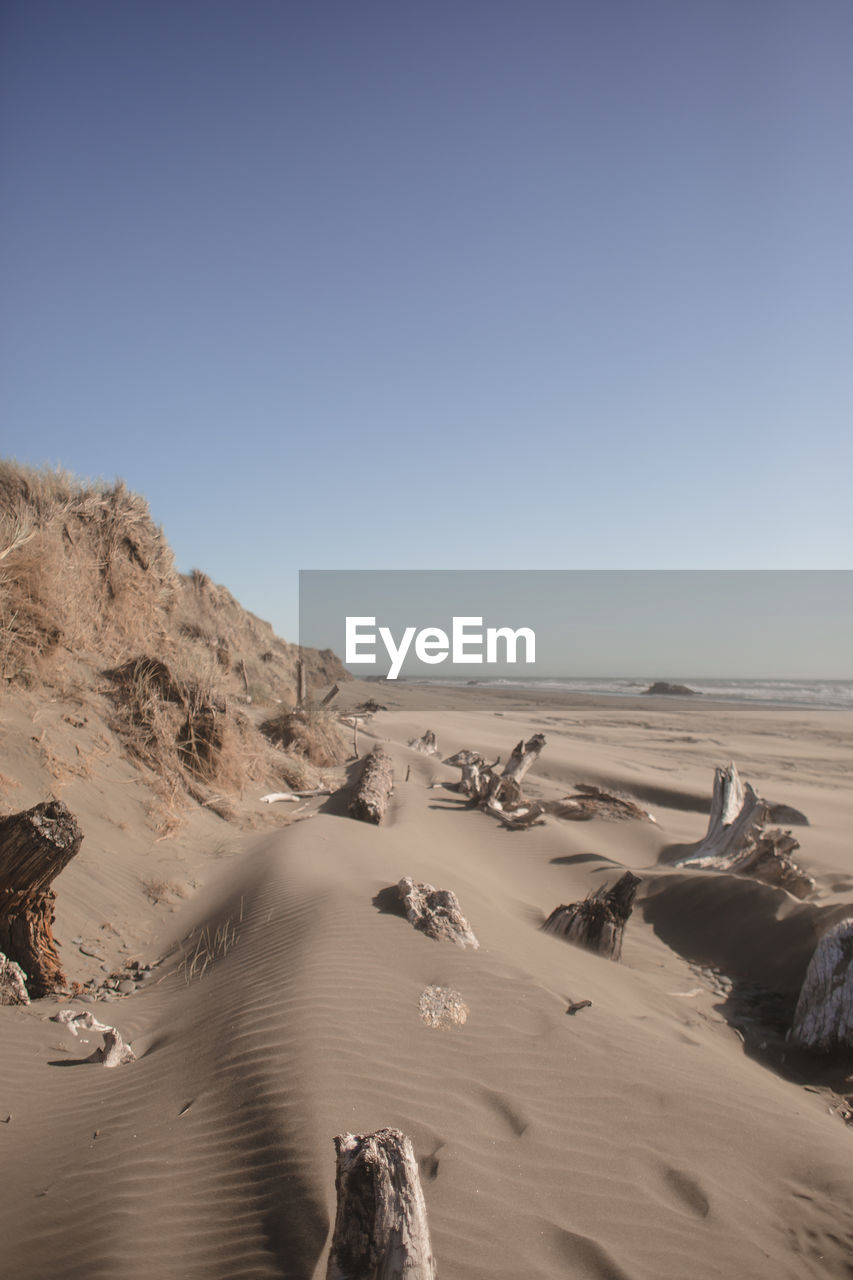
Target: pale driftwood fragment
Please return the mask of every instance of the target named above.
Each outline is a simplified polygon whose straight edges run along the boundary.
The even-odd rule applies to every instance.
[[[393,788],[393,765],[390,757],[381,746],[376,745],[367,757],[349,807],[350,814],[357,819],[375,824],[380,824],[386,811]]]
[[[822,1053],[853,1049],[853,918],[847,918],[831,928],[820,940],[808,967],[795,1010],[790,1040],[799,1047]]]
[[[269,804],[286,801],[293,802],[303,799],[321,796],[326,796],[332,794],[331,788],[316,788],[308,790],[292,792],[271,793],[261,797],[259,801]]]
[[[88,1061],[100,1063],[107,1068],[115,1068],[128,1062],[136,1060],[136,1055],[129,1045],[124,1044],[122,1037],[116,1028],[110,1027],[103,1032],[104,1043],[103,1048],[95,1050]]]
[[[495,765],[489,765],[479,753],[468,749],[463,749],[443,761],[446,765],[460,768],[462,775],[458,788],[461,793],[477,801],[486,797],[493,778]]]
[[[430,1242],[425,1203],[411,1140],[399,1130],[389,1128],[363,1135],[344,1134],[335,1137],[337,1212],[325,1280],[436,1280],[436,1267]]]
[[[125,1045],[120,1033],[115,1027],[102,1023],[89,1011],[77,1013],[70,1009],[64,1009],[50,1019],[64,1025],[76,1036],[82,1031],[89,1030],[103,1034],[104,1044],[83,1061],[101,1064],[108,1068],[114,1068],[136,1059],[136,1055],[129,1045]]]
[[[436,986],[428,986],[421,994],[419,1001],[419,1015],[428,1027],[442,1029],[464,1025],[467,1020],[469,1009],[458,991],[451,988]]]
[[[436,940],[448,940],[463,948],[467,946],[477,950],[479,943],[461,909],[454,891],[438,889],[429,884],[418,884],[409,877],[405,877],[398,883],[398,893],[405,907],[407,918],[413,927]]]
[[[17,1005],[26,1005],[31,1002],[26,988],[25,973],[18,964],[0,953],[0,1005],[12,1006]]]
[[[299,708],[305,705],[307,697],[306,676],[304,660],[300,657],[296,662],[296,706]]]
[[[53,1015],[50,1020],[65,1026],[74,1036],[78,1036],[81,1031],[91,1030],[97,1032],[104,1032],[111,1029],[110,1025],[101,1023],[91,1011],[78,1012],[70,1008],[66,1008]]]
[[[789,834],[778,829],[767,831],[763,825],[775,808],[760,798],[750,783],[742,781],[733,762],[726,769],[716,768],[708,830],[704,839],[676,864],[684,867],[731,872],[784,888],[794,896],[803,899],[815,890],[815,881],[794,862],[791,855],[799,846],[799,842]]]
[[[62,801],[50,800],[25,811],[0,819],[0,950],[27,974],[27,987],[30,997],[39,997],[64,988],[66,983],[52,931],[55,896],[49,885],[78,852],[83,836],[74,817]]]
[[[436,743],[435,733],[431,730],[427,730],[420,738],[414,738],[408,742],[408,746],[412,749],[428,755],[439,755],[439,749]]]
[[[640,878],[627,871],[610,890],[604,885],[580,902],[557,907],[542,925],[543,930],[567,941],[572,942],[617,961],[621,955],[625,924],[631,913]]]

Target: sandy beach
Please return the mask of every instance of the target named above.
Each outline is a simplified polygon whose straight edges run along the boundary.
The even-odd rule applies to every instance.
[[[46,999],[0,1011],[0,1134],[7,1177],[2,1204],[3,1274],[18,1277],[323,1277],[335,1211],[335,1135],[396,1126],[413,1139],[439,1275],[467,1280],[541,1278],[821,1277],[849,1275],[853,1257],[853,1190],[846,1066],[785,1051],[784,1029],[818,935],[851,912],[849,713],[734,707],[683,699],[596,699],[465,688],[447,690],[349,684],[339,698],[345,708],[373,696],[385,706],[360,732],[360,755],[380,741],[394,759],[395,785],[389,814],[378,828],[352,820],[345,811],[355,765],[338,768],[335,793],[293,809],[243,794],[268,829],[247,833],[201,810],[169,840],[155,838],[131,764],[105,748],[88,777],[68,776],[61,792],[87,834],[81,852],[58,877],[55,933],[71,981],[136,969],[143,979],[81,1000]],[[706,830],[714,768],[733,761],[764,798],[805,812],[797,859],[817,883],[807,901],[742,877],[672,867],[674,850],[700,841]],[[656,822],[548,819],[528,831],[508,831],[451,789],[460,773],[441,762],[464,746],[492,759],[539,730],[547,743],[524,785],[531,797],[560,798],[582,782],[614,788],[649,809]],[[541,932],[548,912],[618,878],[625,868],[642,879],[618,964]],[[2,767],[5,812],[38,802],[46,788],[44,742],[67,731],[68,705],[20,698],[4,721]],[[455,891],[481,947],[466,951],[417,933],[382,893],[405,876]],[[50,1017],[70,1006],[116,1025],[138,1058],[113,1072],[83,1061],[102,1040],[92,1031],[76,1039]],[[432,1029],[419,1018],[419,996],[430,984],[455,988],[470,1010],[464,1026]],[[430,728],[441,755],[427,758],[405,745]]]

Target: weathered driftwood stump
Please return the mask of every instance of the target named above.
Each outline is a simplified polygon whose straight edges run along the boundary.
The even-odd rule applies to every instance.
[[[602,886],[582,901],[557,907],[549,916],[541,928],[545,931],[618,961],[621,955],[625,924],[630,916],[640,878],[630,872],[626,872],[611,889]]]
[[[521,787],[524,776],[538,758],[545,744],[545,736],[538,732],[526,742],[520,741],[514,748],[502,772],[497,774],[499,759],[490,765],[478,752],[467,749],[461,750],[443,762],[447,765],[460,768],[463,773],[458,790],[470,798],[472,802],[500,817],[508,827],[522,829],[536,824],[542,811],[524,800]]]
[[[853,1049],[853,919],[848,918],[830,929],[820,940],[808,968],[797,1003],[791,1033],[791,1041],[800,1047],[821,1053]]]
[[[393,788],[393,768],[391,759],[381,746],[375,746],[368,755],[349,807],[350,814],[357,819],[375,824],[380,823],[386,811]]]
[[[49,885],[78,852],[83,836],[74,817],[62,801],[51,800],[19,813],[0,819],[0,950],[21,966],[27,977],[29,996],[38,997],[63,988],[66,984],[52,932],[55,896]]]
[[[766,830],[764,826],[769,814],[779,809],[760,798],[750,783],[742,781],[734,764],[730,764],[726,769],[716,768],[708,830],[704,839],[687,855],[679,860],[678,866],[731,872],[784,888],[794,896],[803,899],[816,888],[814,882],[794,861],[790,854],[799,848],[799,841],[780,829]]]
[[[462,911],[454,891],[438,889],[429,884],[419,884],[405,876],[398,884],[398,892],[405,907],[408,920],[418,930],[437,940],[446,939],[463,948],[469,946],[473,949],[479,948],[479,943]]]
[[[521,785],[526,774],[538,758],[545,744],[545,736],[541,733],[537,733],[526,742],[520,741],[514,748],[500,778],[493,780],[488,792],[488,807],[499,811],[510,810],[523,803]]]
[[[436,741],[435,733],[431,730],[427,730],[420,738],[409,740],[408,746],[412,749],[428,755],[439,755],[439,750]]]
[[[25,981],[25,974],[19,965],[0,953],[0,1005],[25,1005],[30,1003]]]
[[[383,1129],[367,1135],[344,1134],[335,1137],[337,1213],[325,1280],[434,1280],[437,1274],[429,1237],[425,1202],[410,1139],[397,1129]]]

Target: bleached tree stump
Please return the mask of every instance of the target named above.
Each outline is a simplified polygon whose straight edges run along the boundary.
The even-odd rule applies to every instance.
[[[795,1010],[790,1040],[799,1047],[822,1053],[853,1049],[853,919],[849,918],[832,927],[820,940],[808,967]]]
[[[521,786],[524,776],[538,758],[545,743],[545,736],[538,732],[526,742],[520,741],[514,748],[502,772],[496,772],[499,760],[492,764],[487,763],[479,753],[468,749],[461,750],[443,762],[447,765],[460,768],[462,772],[459,790],[480,806],[506,820],[516,810],[525,807],[525,814],[519,814],[519,819],[528,818],[529,808],[523,798]],[[519,828],[533,825],[540,814],[536,813],[527,821],[506,821],[506,825]]]
[[[766,883],[779,886],[801,899],[815,890],[814,880],[796,864],[791,855],[800,845],[790,834],[779,829],[765,830],[763,824],[776,806],[771,806],[759,796],[749,782],[742,781],[733,762],[726,769],[716,768],[707,836],[688,854],[681,858],[676,865],[685,867],[729,872],[754,878]]]
[[[508,810],[520,805],[523,801],[521,785],[526,774],[538,758],[546,742],[543,733],[536,733],[526,743],[522,740],[515,746],[499,779],[495,780],[489,788],[488,807],[499,810]]]
[[[388,1128],[366,1135],[343,1134],[335,1137],[337,1210],[332,1243],[325,1280],[436,1280],[437,1272],[430,1241],[424,1197],[410,1139],[399,1130]]]
[[[437,940],[451,940],[456,946],[478,949],[479,943],[461,909],[454,891],[438,889],[429,884],[419,884],[405,876],[398,884],[398,892],[406,910],[407,918],[414,928]]]
[[[24,972],[19,965],[0,953],[0,1005],[28,1005],[30,1001],[27,991]]]
[[[27,989],[32,998],[65,988],[66,983],[52,931],[55,896],[49,885],[78,852],[83,836],[74,817],[62,801],[52,800],[0,820],[0,950],[19,965],[27,976]]]
[[[390,757],[381,746],[375,746],[368,755],[349,807],[349,812],[354,818],[379,825],[387,808],[393,788],[393,765]]]
[[[409,740],[408,744],[409,748],[428,755],[439,755],[439,750],[436,741],[435,733],[431,730],[427,730],[420,738],[416,738]]]
[[[640,878],[627,871],[610,890],[604,885],[580,902],[557,907],[542,925],[544,931],[618,961],[621,956],[624,928],[631,913]]]

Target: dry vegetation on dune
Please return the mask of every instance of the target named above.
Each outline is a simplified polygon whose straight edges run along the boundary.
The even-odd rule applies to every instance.
[[[145,500],[119,481],[112,485],[82,482],[61,471],[33,469],[0,460],[0,674],[3,689],[50,690],[54,696],[86,697],[98,691],[105,694],[112,709],[108,724],[136,760],[153,772],[153,782],[168,810],[191,798],[230,817],[230,798],[251,784],[298,787],[318,785],[317,768],[339,763],[342,758],[322,717],[315,722],[326,749],[316,750],[313,718],[302,734],[265,736],[255,725],[257,707],[283,706],[285,717],[295,701],[297,647],[277,638],[270,625],[244,610],[230,593],[198,570],[181,576],[162,530],[154,523]],[[317,686],[348,677],[333,653],[303,652],[308,683]]]

